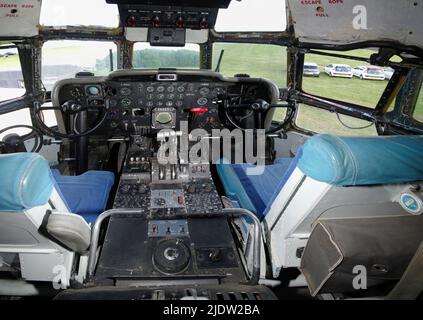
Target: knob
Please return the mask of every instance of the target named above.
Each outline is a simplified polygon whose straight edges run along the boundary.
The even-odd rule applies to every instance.
[[[176,22],[176,27],[179,28],[183,28],[184,26],[184,21],[182,17],[179,17]]]
[[[132,15],[133,16],[130,16],[127,20],[127,26],[130,27],[135,27],[136,25],[136,17]]]
[[[154,17],[152,23],[154,28],[155,26],[156,28],[160,26],[160,20],[159,16],[155,16],[157,17]]]
[[[221,249],[217,248],[213,248],[215,249],[211,249],[209,256],[210,260],[214,262],[216,262],[220,260],[221,260]]]
[[[203,17],[200,22],[200,28],[202,29],[206,29],[208,27],[208,23],[206,18],[204,17]]]
[[[131,189],[129,185],[123,185],[121,189],[122,193],[128,193],[130,190]]]

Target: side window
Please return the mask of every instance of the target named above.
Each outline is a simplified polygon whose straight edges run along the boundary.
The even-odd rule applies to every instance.
[[[338,114],[314,107],[306,105],[300,105],[297,115],[296,121],[296,125],[301,128],[317,133],[330,134],[348,136],[377,136],[376,128],[374,124],[367,121]]]
[[[30,116],[30,112],[28,108],[19,110],[0,115],[0,130],[13,126],[18,125],[32,125],[31,117]],[[28,134],[31,130],[23,128],[16,128],[0,134],[0,142],[4,136],[15,133],[21,135]]]
[[[318,66],[320,72],[316,75],[304,72],[303,83],[302,87],[303,91],[317,96],[330,98],[341,101],[351,103],[370,108],[375,108],[387,85],[389,80],[392,76],[392,70],[370,65],[365,62],[351,59],[315,54],[305,54],[305,65],[313,64]],[[361,49],[341,53],[349,56],[363,58],[369,58],[375,51],[365,49]],[[400,57],[393,57],[393,61],[401,61]]]
[[[0,46],[0,102],[16,98],[25,95],[25,90],[23,76],[19,57],[18,52],[16,48],[8,48],[2,49]]]
[[[0,48],[0,102],[2,102],[23,96],[26,91],[24,85],[23,76],[18,52],[16,48],[6,48],[4,49]],[[15,125],[32,125],[29,109],[24,109],[0,115],[0,130]],[[0,140],[6,135],[13,133],[22,134],[29,133],[29,130],[23,129],[14,129],[1,134],[0,135]]]
[[[413,115],[413,118],[418,121],[422,123],[423,123],[423,91],[421,87],[420,91],[419,96],[417,100]]]

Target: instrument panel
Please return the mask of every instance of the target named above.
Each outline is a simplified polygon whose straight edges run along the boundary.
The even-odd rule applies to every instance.
[[[219,73],[208,72],[204,73],[193,71],[184,75],[159,73],[142,75],[138,73],[134,75],[129,71],[113,73],[107,78],[93,78],[71,79],[58,85],[56,91],[59,105],[71,101],[88,109],[88,123],[94,123],[103,109],[108,111],[106,119],[96,131],[95,135],[117,136],[148,133],[164,129],[171,129],[180,130],[180,121],[187,121],[190,129],[203,128],[207,131],[224,127],[222,111],[218,102],[230,95],[240,91],[243,87],[259,87],[261,90],[252,90],[255,94],[264,98],[273,99],[271,84],[261,79],[243,79],[248,84],[242,83],[238,78],[224,78]]]

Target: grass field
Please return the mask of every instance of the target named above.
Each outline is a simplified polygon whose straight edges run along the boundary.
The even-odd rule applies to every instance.
[[[233,76],[236,74],[248,74],[252,77],[263,77],[274,81],[281,87],[286,87],[287,63],[287,56],[286,49],[279,46],[270,45],[217,43],[213,47],[213,69],[215,69],[221,50],[225,50],[220,70],[225,76]]]
[[[0,58],[0,71],[11,70],[17,70],[19,67],[19,59],[18,55],[13,55],[15,56],[1,57]]]

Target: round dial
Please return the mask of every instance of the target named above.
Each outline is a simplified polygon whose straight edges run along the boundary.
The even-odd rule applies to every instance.
[[[199,91],[200,95],[205,96],[206,96],[210,93],[210,89],[207,87],[201,87]]]
[[[79,87],[74,87],[71,91],[71,96],[75,98],[77,98],[83,96],[83,90]]]
[[[203,106],[207,104],[208,103],[208,99],[203,97],[203,98],[198,99],[197,102],[200,106]]]
[[[113,99],[110,99],[109,102],[109,106],[112,107],[116,107],[117,105],[117,101]]]
[[[128,98],[125,98],[121,100],[121,105],[124,107],[128,107],[132,105],[132,100]]]
[[[214,93],[216,96],[225,94],[225,89],[222,87],[216,87],[214,91]]]
[[[120,91],[121,95],[128,96],[132,93],[132,90],[130,88],[126,87],[123,88],[122,87]]]
[[[88,95],[91,96],[99,96],[101,95],[101,91],[99,87],[97,86],[88,86],[86,89]]]

